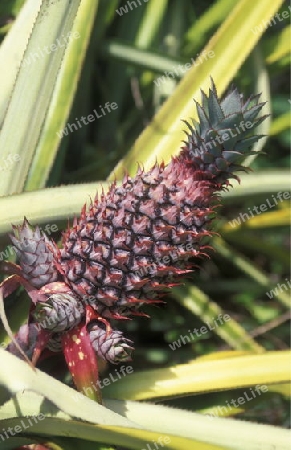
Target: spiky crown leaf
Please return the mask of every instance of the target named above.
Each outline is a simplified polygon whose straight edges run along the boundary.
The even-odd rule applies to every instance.
[[[212,80],[212,87],[209,91],[208,97],[202,90],[202,106],[196,102],[198,121],[192,120],[192,124],[184,120],[190,130],[187,132],[188,140],[185,142],[186,146],[181,155],[183,158],[184,153],[190,154],[191,159],[198,169],[210,174],[222,183],[233,176],[234,171],[241,170],[241,163],[247,155],[251,154],[250,149],[263,135],[253,135],[253,130],[268,116],[257,117],[265,103],[259,103],[259,99],[260,95],[252,95],[246,102],[236,88],[232,88],[222,101],[219,100],[216,88]]]

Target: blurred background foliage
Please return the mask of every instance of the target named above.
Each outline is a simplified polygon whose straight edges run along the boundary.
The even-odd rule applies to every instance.
[[[137,319],[123,323],[123,331],[137,344],[132,365],[135,371],[164,368],[183,363],[213,352],[232,349],[259,353],[263,350],[288,350],[290,337],[290,270],[289,259],[290,237],[289,231],[290,217],[289,200],[280,201],[276,206],[233,227],[230,222],[244,213],[248,213],[268,200],[272,203],[278,192],[289,192],[290,136],[290,5],[282,1],[277,13],[289,12],[288,18],[274,21],[269,27],[257,22],[258,29],[250,28],[236,51],[243,54],[248,41],[256,35],[260,35],[253,49],[247,51],[237,69],[232,67],[232,62],[218,53],[220,67],[214,66],[211,74],[215,82],[224,79],[218,86],[220,94],[232,81],[246,96],[254,92],[262,92],[262,98],[270,100],[265,110],[271,114],[267,139],[261,152],[251,165],[253,173],[241,176],[242,182],[240,186],[234,181],[234,189],[224,195],[216,229],[220,236],[213,239],[211,257],[201,262],[201,269],[190,276],[183,286],[176,288],[167,296],[165,305],[148,309],[151,319]],[[214,42],[217,34],[234,13],[234,9],[248,2],[228,0],[164,0],[136,1],[136,7],[129,8],[129,2],[114,0],[100,0],[91,4],[92,33],[80,52],[76,78],[71,68],[72,83],[62,88],[59,103],[62,119],[55,126],[57,131],[96,110],[100,113],[106,102],[115,102],[119,107],[60,139],[54,131],[54,151],[46,147],[40,157],[34,156],[23,191],[81,183],[99,182],[115,176],[119,179],[124,168],[133,174],[139,162],[144,164],[152,149],[147,147],[129,157],[137,139],[152,121],[153,117],[177,93],[181,77],[166,76],[162,83],[157,80],[179,64],[185,64],[198,57],[206,46]],[[234,412],[244,419],[286,427],[290,426],[288,394],[274,390]],[[207,410],[240,396],[241,390],[237,387],[226,392],[204,393],[176,398],[165,398],[163,403],[194,411]],[[233,320],[172,351],[169,344],[218,317],[220,313],[229,315]],[[4,39],[25,0],[2,0],[0,6],[0,34]],[[24,318],[29,304],[20,290],[6,308],[12,328],[16,330]],[[61,356],[43,363],[43,369],[66,382],[71,383],[65,368],[59,370]],[[189,102],[193,94],[185,89],[180,98],[174,97],[177,111],[187,96]],[[62,231],[66,225],[63,217],[54,214],[51,220]],[[157,156],[159,160],[166,159],[178,150],[175,145]],[[209,78],[203,62],[197,69],[198,76]],[[278,284],[285,285],[271,298],[266,294]],[[7,233],[1,235],[1,249],[7,245]],[[241,22],[247,27],[251,17],[241,16]],[[232,38],[229,34],[224,49],[226,55]],[[74,201],[68,191],[64,202]],[[165,131],[158,130],[161,141]],[[30,219],[29,206],[24,214]],[[117,164],[124,158],[122,169]],[[53,115],[58,116],[58,104]],[[268,0],[264,4],[269,6],[273,2]],[[52,141],[49,131],[47,143]],[[193,116],[196,109],[192,101]],[[54,238],[61,238],[59,232]],[[177,120],[188,119],[180,116]]]

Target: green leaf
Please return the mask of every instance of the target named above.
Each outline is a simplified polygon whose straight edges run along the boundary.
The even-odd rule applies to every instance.
[[[290,171],[283,169],[280,170],[272,170],[264,171],[254,174],[240,175],[241,182],[240,184],[234,183],[232,188],[228,192],[222,193],[224,204],[237,202],[254,197],[264,196],[264,201],[267,197],[267,196],[277,192],[290,192]]]
[[[218,304],[213,301],[202,291],[200,289],[185,282],[182,286],[173,289],[171,293],[174,298],[185,308],[193,314],[197,315],[206,324],[208,324],[207,331],[212,331],[222,338],[230,346],[238,350],[252,350],[258,352],[262,351],[262,347],[245,331],[243,327],[228,315],[226,320],[222,319],[225,315],[223,311]],[[213,319],[217,319],[216,323]]]
[[[290,351],[278,351],[276,352],[268,352],[260,355],[240,352],[214,353],[182,365],[178,365],[163,369],[148,370],[131,374],[104,388],[105,397],[133,400],[143,400],[172,398],[176,396],[189,395],[251,386],[290,382],[290,372],[289,368],[291,355]]]
[[[254,160],[258,155],[265,145],[269,134],[271,123],[271,104],[270,81],[268,73],[266,69],[263,57],[259,43],[254,49],[251,54],[251,58],[253,62],[254,79],[256,80],[256,84],[254,89],[254,93],[257,94],[264,95],[263,99],[266,103],[261,111],[261,116],[267,115],[266,119],[258,125],[255,130],[255,134],[265,136],[258,140],[251,150],[255,153],[249,156],[242,161],[242,165],[249,167]]]
[[[290,55],[290,51],[291,29],[291,25],[284,27],[282,31],[276,35],[276,37],[273,41],[274,45],[272,51],[268,56],[266,60],[267,64],[272,64],[275,62],[277,62],[287,55]]]
[[[33,1],[26,1],[17,18],[9,32],[6,36],[0,47],[0,60],[2,64],[5,64],[5,70],[0,71],[0,84],[1,88],[0,107],[0,126],[2,126],[4,115],[9,103],[9,99],[12,93],[15,81],[28,40],[40,6],[40,0]]]
[[[80,5],[72,30],[72,36],[76,36],[76,39],[70,41],[66,50],[60,71],[58,74],[55,87],[49,107],[44,125],[41,132],[25,185],[25,190],[32,190],[44,187],[55,158],[61,139],[59,135],[65,127],[70,111],[76,90],[90,37],[98,4],[98,0],[83,0]]]
[[[207,9],[205,13],[198,17],[191,27],[187,32],[185,39],[186,43],[185,48],[185,52],[190,55],[194,53],[201,45],[205,38],[205,34],[212,28],[216,25],[223,21],[223,20],[231,10],[233,6],[233,0],[218,0]]]
[[[29,437],[38,436],[45,436],[46,441],[49,435],[53,441],[56,436],[79,438],[89,441],[119,445],[135,449],[140,448],[148,442],[157,441],[162,436],[169,437],[170,445],[166,448],[186,450],[197,444],[203,450],[221,450],[220,445],[208,445],[190,436],[185,438],[179,433],[175,434],[156,431],[152,431],[151,428],[144,427],[103,406],[101,406],[43,373],[38,371],[31,383],[23,383],[23,376],[18,384],[16,380],[17,376],[10,377],[10,382],[8,387],[15,392],[24,389],[24,391],[17,394],[10,400],[0,407],[0,427],[6,430],[10,427],[21,426],[23,432]],[[12,371],[17,367],[26,376],[26,364],[4,351],[3,359],[1,351],[2,362],[7,363],[7,354],[11,363],[10,367]],[[7,377],[3,379],[1,369],[0,374],[0,383],[7,385]],[[37,418],[30,427],[26,416]],[[48,401],[48,390],[52,391]],[[15,361],[13,365],[12,357]],[[67,414],[70,409],[71,413]]]
[[[271,125],[270,132],[271,135],[273,136],[278,134],[288,129],[289,131],[291,120],[291,112],[289,111],[287,111],[287,112],[274,119]]]
[[[2,0],[0,7],[0,14],[3,15],[8,15],[12,14],[16,16],[19,11],[23,5],[25,1],[26,0]]]
[[[169,0],[159,0],[159,2],[149,2],[145,9],[145,13],[142,18],[142,19],[135,41],[137,48],[147,48],[149,44],[153,39],[159,29],[160,24],[163,16],[168,5]]]
[[[228,260],[236,267],[246,275],[255,281],[259,285],[263,287],[268,291],[274,287],[270,282],[268,278],[262,271],[257,268],[245,257],[241,255],[230,246],[225,243],[221,238],[214,238],[212,242],[213,242],[213,246],[220,255],[227,260]],[[277,298],[282,304],[288,308],[290,308],[290,297],[285,292],[281,292],[277,294]]]
[[[149,427],[153,430],[164,430],[165,433],[176,434],[194,437],[210,444],[221,445],[226,450],[266,450],[270,448],[278,450],[290,450],[290,431],[278,427],[255,424],[233,419],[213,418],[199,414],[175,409],[159,405],[152,405],[141,403],[128,401],[124,402],[118,402],[113,400],[104,402],[107,406],[131,419],[138,421],[143,427]],[[196,446],[190,447],[201,450],[204,447]]]
[[[70,217],[79,216],[82,207],[85,202],[89,203],[95,196],[97,191],[101,192],[102,187],[106,188],[108,183],[104,182],[102,183],[90,183],[86,184],[62,186],[63,187],[45,189],[33,192],[29,192],[9,197],[0,198],[0,215],[1,219],[0,226],[0,233],[6,233],[11,231],[11,224],[21,224],[25,215],[29,220],[33,224],[51,223],[60,220],[66,220]]]
[[[40,395],[30,392],[24,392],[6,403],[0,410],[0,418],[5,419],[0,426],[4,425],[6,430],[22,424],[21,419],[26,427],[25,416],[39,417],[40,411],[46,417],[24,431],[28,437],[37,436],[41,441],[41,436],[45,436],[45,441],[50,436],[52,441],[60,442],[58,436],[69,436],[87,441],[110,443],[136,449],[153,442],[160,443],[167,437],[167,444],[166,448],[176,450],[187,450],[191,448],[199,448],[199,450],[221,450],[226,449],[241,450],[247,448],[253,450],[257,449],[258,444],[276,443],[278,449],[283,450],[287,449],[289,432],[276,427],[260,425],[229,419],[221,419],[200,414],[177,410],[162,406],[145,404],[127,401],[106,400],[104,404],[112,410],[137,422],[136,428],[97,425],[90,422],[71,420],[58,410]],[[241,439],[233,439],[234,435],[240,436]],[[97,404],[89,400],[94,406]]]
[[[262,228],[282,226],[289,226],[290,222],[290,215],[291,211],[290,208],[285,207],[281,209],[276,211],[265,212],[261,215],[253,216],[255,217],[250,217],[247,221],[237,225],[233,226],[233,223],[231,226],[231,221],[227,223],[223,226],[223,231],[230,232],[239,230],[240,228],[245,230],[249,228],[253,229]]]
[[[40,9],[26,48],[5,116],[0,135],[0,145],[3,159],[9,158],[13,160],[9,169],[2,172],[0,183],[0,194],[4,195],[22,191],[29,168],[49,106],[65,50],[67,37],[71,29],[81,0],[53,2],[42,1]],[[27,0],[32,4],[36,0]],[[16,154],[17,160],[13,159]]]
[[[23,391],[31,390],[35,393],[43,396],[51,402],[64,413],[69,416],[73,417],[96,424],[122,426],[134,426],[134,423],[129,421],[118,415],[113,413],[107,409],[83,396],[78,399],[78,408],[76,408],[75,391],[46,374],[37,369],[33,370],[28,364],[0,348],[1,365],[0,376],[0,385],[4,385],[13,394]],[[29,401],[26,408],[32,407]],[[0,413],[3,414],[3,405],[0,409]],[[10,367],[8,371],[4,368]]]

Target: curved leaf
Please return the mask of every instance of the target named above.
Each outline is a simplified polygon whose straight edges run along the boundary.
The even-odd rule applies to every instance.
[[[59,2],[52,2],[42,1],[32,32],[30,36],[16,80],[6,113],[0,135],[0,146],[3,159],[16,155],[19,157],[10,166],[10,170],[3,171],[0,180],[0,194],[4,195],[22,191],[24,184],[40,133],[49,105],[66,46],[64,42],[70,32],[81,0],[63,0]],[[35,62],[35,54],[37,57]]]
[[[85,56],[91,33],[98,4],[98,0],[83,0],[80,5],[72,30],[72,36],[78,36],[69,42],[60,71],[58,74],[55,87],[43,127],[39,139],[31,165],[25,186],[25,190],[32,190],[44,187],[55,158],[61,138],[58,135],[65,127],[73,100]]]
[[[113,400],[104,402],[111,409],[139,422],[140,424],[153,430],[157,430],[167,432],[171,429],[171,434],[195,437],[210,444],[221,445],[224,449],[237,450],[254,450],[262,449],[290,450],[290,431],[279,427],[269,426],[232,419],[227,419],[214,417],[210,417],[195,413],[191,413],[175,409],[159,405],[152,405],[141,403],[128,401],[124,402],[118,402]]]
[[[9,103],[9,99],[11,95],[19,67],[28,41],[41,4],[41,0],[35,0],[25,2],[12,27],[9,32],[5,37],[0,47],[0,61],[3,66],[5,63],[5,70],[0,71],[0,84],[1,88],[0,109],[0,125],[2,126],[4,115]]]
[[[290,359],[291,355],[290,351],[278,351],[276,352],[269,352],[260,355],[256,354],[250,354],[244,355],[236,354],[232,357],[216,359],[216,354],[213,355],[213,360],[207,359],[196,360],[183,365],[179,365],[164,369],[149,370],[138,373],[134,373],[103,389],[106,397],[134,400],[146,400],[156,398],[171,398],[175,396],[186,395],[197,393],[211,392],[225,389],[229,389],[274,383],[284,383],[290,381]]]

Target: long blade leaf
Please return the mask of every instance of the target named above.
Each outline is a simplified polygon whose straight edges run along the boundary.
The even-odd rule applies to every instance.
[[[29,168],[40,134],[49,105],[56,80],[63,58],[68,39],[68,34],[72,27],[81,0],[63,0],[59,2],[52,2],[42,1],[23,59],[4,120],[3,127],[0,134],[0,145],[3,159],[10,158],[10,170],[3,171],[0,181],[0,195],[10,194],[22,191]]]

